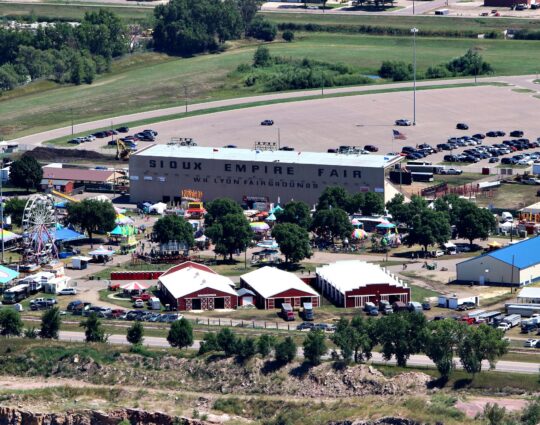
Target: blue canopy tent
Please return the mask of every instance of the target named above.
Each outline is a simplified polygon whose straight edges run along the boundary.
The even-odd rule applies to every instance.
[[[18,272],[8,268],[0,265],[0,287],[4,287],[8,285],[8,284],[19,276]]]
[[[69,242],[86,238],[86,236],[75,231],[69,228],[63,227],[57,224],[55,232],[55,238],[56,242]],[[48,240],[48,236],[46,233],[43,237],[45,242]]]

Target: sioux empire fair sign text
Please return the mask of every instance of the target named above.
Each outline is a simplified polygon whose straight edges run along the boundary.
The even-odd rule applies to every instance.
[[[256,165],[224,163],[223,173],[249,174],[260,175],[291,176],[295,176],[295,167],[289,165],[285,166],[279,165]],[[167,168],[174,170],[186,170],[203,171],[202,162],[198,161],[153,160],[149,160],[149,167],[162,169]],[[317,177],[340,178],[347,178],[360,179],[362,175],[360,170],[353,170],[330,168],[317,168]]]

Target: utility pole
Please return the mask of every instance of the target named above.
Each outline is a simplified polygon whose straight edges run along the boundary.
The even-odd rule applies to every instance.
[[[74,133],[74,129],[73,112],[73,108],[70,108],[71,120],[71,134],[73,137]]]
[[[280,149],[280,128],[278,127],[278,150]]]
[[[413,28],[412,27],[411,32],[413,35],[413,126],[417,125],[416,124],[416,67],[417,69],[416,62],[416,34],[418,33],[418,29],[417,28]],[[414,6],[414,1],[413,4]]]
[[[188,111],[188,86],[185,84],[183,84],[184,93],[185,103],[185,112],[187,115]]]
[[[3,162],[2,164],[2,170],[0,174],[0,210],[1,232],[1,263],[4,264],[4,209],[3,188]]]

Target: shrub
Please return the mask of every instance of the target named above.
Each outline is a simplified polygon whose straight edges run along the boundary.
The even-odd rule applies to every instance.
[[[276,345],[275,350],[275,358],[278,362],[286,364],[291,362],[296,358],[297,347],[295,343],[291,337],[286,337],[283,341]]]
[[[293,41],[295,37],[294,32],[293,32],[290,30],[285,30],[282,34],[282,39],[288,42],[292,42]]]
[[[444,78],[450,76],[450,73],[447,68],[443,65],[437,65],[428,67],[428,68],[426,72],[426,78],[432,79],[439,78]]]
[[[265,67],[271,64],[271,56],[268,47],[264,46],[259,46],[255,52],[253,58],[253,66],[256,67]]]
[[[247,35],[254,38],[266,41],[273,41],[275,38],[277,33],[277,29],[276,25],[262,17],[256,17],[249,26],[247,31]]]
[[[381,66],[378,73],[380,77],[386,79],[390,79],[394,81],[402,81],[411,79],[413,75],[413,68],[411,64],[407,64],[401,61],[384,61]]]

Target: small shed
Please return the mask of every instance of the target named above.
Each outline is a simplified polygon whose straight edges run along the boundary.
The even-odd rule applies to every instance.
[[[92,258],[87,256],[75,256],[71,258],[72,264],[71,263],[72,268],[78,270],[82,270],[87,269],[88,265],[88,262],[93,259]]]
[[[256,294],[252,291],[246,288],[242,288],[238,290],[237,289],[238,299],[238,306],[241,307],[249,305],[255,305],[255,300]]]
[[[460,305],[466,302],[471,302],[478,306],[479,302],[479,296],[459,297],[455,294],[452,295],[440,295],[438,299],[438,307],[453,309],[456,309]]]

